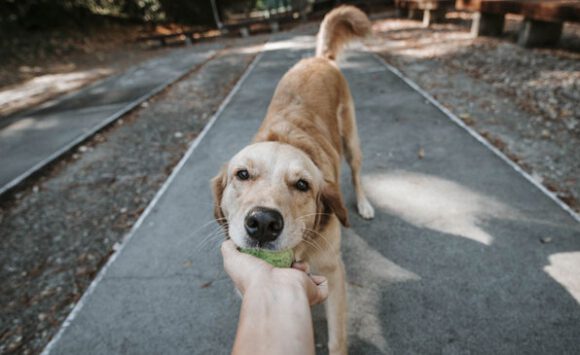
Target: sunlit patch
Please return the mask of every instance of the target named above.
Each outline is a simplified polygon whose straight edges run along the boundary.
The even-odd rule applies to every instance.
[[[426,228],[467,238],[488,245],[492,243],[493,237],[483,230],[479,225],[483,220],[491,218],[517,218],[517,212],[491,197],[484,196],[454,182],[433,176],[406,172],[396,172],[387,174],[379,174],[362,177],[367,194],[377,207],[388,213],[395,215],[416,226]]]
[[[256,54],[262,51],[264,45],[260,44],[258,45],[254,45],[241,47],[239,48],[235,48],[231,50],[232,53],[245,54]]]
[[[474,39],[470,32],[464,31],[435,30],[422,27],[421,23],[413,20],[399,19],[391,19],[391,20],[377,22],[373,27],[375,32],[383,34],[387,36],[377,36],[367,41],[368,46],[375,52],[389,53],[389,55],[397,55],[415,58],[429,58],[441,56],[463,51],[473,43]]]
[[[580,80],[580,71],[568,70],[544,70],[538,72],[538,75],[533,77],[526,81],[526,85],[528,85],[531,87],[545,87],[547,86],[555,90],[557,89],[568,88],[571,90],[575,87]]]
[[[35,130],[45,130],[50,129],[56,127],[59,123],[58,119],[54,118],[49,118],[42,120],[36,120],[32,118],[25,118],[19,120],[4,128],[0,133],[0,138],[6,138],[18,136],[22,131],[34,129]]]
[[[272,42],[265,45],[264,51],[271,51],[289,49],[293,50],[308,49],[314,49],[315,45],[314,41],[313,41],[311,36],[296,36],[289,40]]]
[[[93,69],[91,70],[60,74],[51,74],[39,76],[24,83],[0,92],[0,114],[6,114],[21,108],[30,106],[45,100],[55,95],[61,94],[78,88],[94,80],[104,76],[109,75],[112,71],[108,69]]]
[[[9,126],[8,130],[15,131],[19,131],[23,130],[28,129],[35,125],[36,122],[37,121],[31,118],[25,118],[16,122]]]
[[[352,230],[345,230],[342,242],[345,246],[344,258],[347,269],[348,278],[350,285],[348,289],[350,308],[354,310],[349,315],[351,338],[359,338],[371,344],[385,353],[390,353],[383,327],[384,320],[379,317],[383,293],[387,291],[387,285],[395,283],[421,280],[418,275],[397,265],[385,257]],[[358,282],[360,276],[365,278]]]
[[[568,291],[575,300],[580,304],[580,251],[575,252],[559,253],[548,256],[550,265],[544,267],[544,271],[547,273]]]
[[[445,39],[427,37],[419,39],[403,38],[386,41],[377,39],[368,42],[370,48],[378,52],[385,52],[394,55],[398,55],[416,58],[428,58],[437,57],[454,53],[459,52],[473,43],[473,38],[471,34],[467,33],[445,33]]]

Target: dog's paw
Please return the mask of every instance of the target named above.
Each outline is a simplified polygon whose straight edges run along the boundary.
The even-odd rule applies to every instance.
[[[358,211],[359,215],[365,219],[373,219],[375,215],[375,212],[373,207],[370,203],[366,197],[364,198],[359,200],[357,204]]]

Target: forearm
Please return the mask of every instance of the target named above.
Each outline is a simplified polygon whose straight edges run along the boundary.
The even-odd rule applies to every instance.
[[[290,355],[297,354],[314,354],[314,340],[310,307],[304,290],[297,286],[281,286],[273,284],[261,287],[254,287],[247,290],[243,299],[237,335],[232,354],[237,355],[255,354],[259,355],[286,354]]]

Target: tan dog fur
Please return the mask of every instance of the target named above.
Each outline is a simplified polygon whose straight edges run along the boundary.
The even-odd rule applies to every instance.
[[[342,6],[329,13],[322,22],[318,38],[316,57],[302,60],[287,72],[278,85],[265,118],[252,143],[234,156],[213,181],[213,189],[216,203],[215,212],[217,220],[225,226],[229,237],[240,247],[254,246],[244,230],[244,219],[249,210],[257,206],[273,208],[281,212],[286,225],[280,236],[266,247],[278,250],[294,248],[296,260],[308,262],[319,273],[327,277],[329,284],[329,297],[325,304],[328,322],[330,354],[347,354],[347,308],[344,267],[340,255],[340,223],[348,227],[348,216],[339,188],[341,158],[343,154],[352,170],[352,181],[356,192],[359,215],[367,219],[374,218],[374,211],[363,191],[360,179],[362,158],[356,124],[354,105],[347,82],[334,61],[345,43],[353,38],[367,35],[370,31],[370,22],[364,13],[351,6]],[[308,182],[309,191],[300,191],[295,186],[299,178]],[[247,181],[235,177],[240,169],[248,170],[250,177]]]

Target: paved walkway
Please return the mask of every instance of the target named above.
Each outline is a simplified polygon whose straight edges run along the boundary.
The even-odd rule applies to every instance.
[[[7,118],[0,123],[0,194],[14,186],[36,171],[62,154],[173,82],[207,59],[214,53],[215,45],[204,45],[173,51],[168,55],[153,59],[131,69],[120,75],[108,78],[72,94],[67,95],[33,110]]]
[[[343,188],[351,213],[352,228],[343,232],[343,252],[349,280],[350,344],[351,354],[497,354],[520,353],[565,354],[580,353],[580,287],[576,273],[580,268],[580,227],[578,222],[503,160],[482,145],[421,95],[402,81],[372,55],[354,51],[342,65],[355,97],[362,145],[366,158],[364,168],[365,183],[378,213],[374,221],[364,221],[355,214],[353,193],[345,170]],[[313,37],[303,36],[271,43],[215,122],[182,163],[122,249],[89,290],[55,341],[47,349],[53,354],[227,354],[233,342],[240,302],[222,268],[218,248],[220,239],[212,222],[212,200],[208,181],[231,155],[248,143],[260,123],[277,81],[293,63],[312,52]],[[325,322],[319,308],[315,313],[318,353],[325,353]]]

